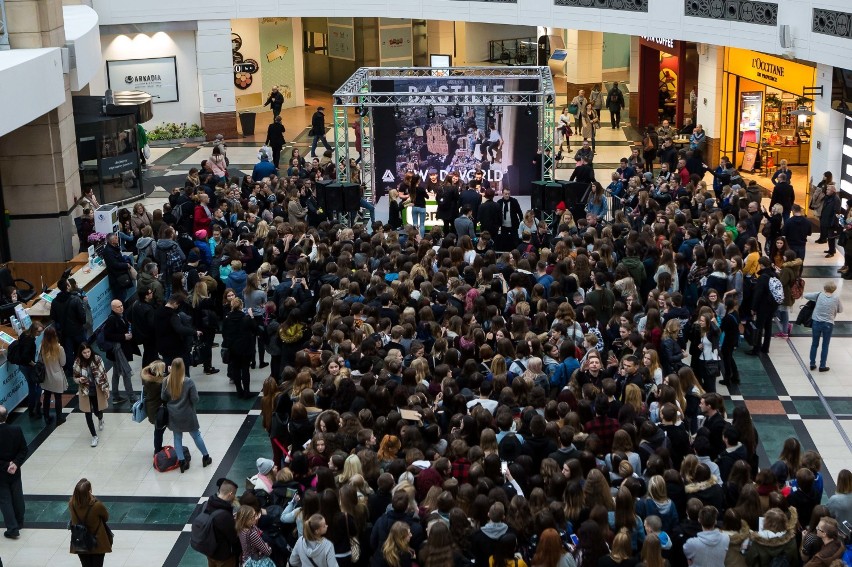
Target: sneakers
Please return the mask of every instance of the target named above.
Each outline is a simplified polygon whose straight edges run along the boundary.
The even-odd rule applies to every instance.
[[[104,419],[100,419],[99,422],[98,429],[103,432],[105,425]]]
[[[93,448],[98,446],[99,439],[100,438],[96,435],[92,437],[92,438],[90,446],[93,447]]]
[[[793,327],[793,323],[788,323],[786,331],[786,333],[788,336],[792,334]]]
[[[773,336],[777,338],[788,338],[788,334],[784,332],[778,331],[780,332],[775,333]]]

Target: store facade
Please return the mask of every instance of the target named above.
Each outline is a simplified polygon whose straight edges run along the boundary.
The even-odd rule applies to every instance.
[[[649,124],[657,125],[666,120],[680,128],[686,117],[694,118],[694,108],[698,78],[698,62],[695,44],[658,37],[639,36],[639,91],[640,95],[637,127],[642,128]]]
[[[815,86],[815,67],[761,53],[735,48],[726,48],[723,77],[720,153],[729,157],[738,168],[751,172],[756,170],[771,171],[784,159],[791,166],[809,167],[813,122],[813,101],[803,95],[803,87]]]

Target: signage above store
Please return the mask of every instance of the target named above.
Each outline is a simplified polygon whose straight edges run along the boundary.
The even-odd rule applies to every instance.
[[[114,61],[107,61],[107,77],[109,88],[113,90],[122,90],[141,91],[147,93],[153,97],[153,104],[179,101],[176,73],[177,69],[176,56],[145,59],[137,59]]]
[[[675,54],[680,50],[681,45],[680,41],[662,37],[640,36],[640,44],[657,50]]]
[[[802,87],[814,85],[815,75],[815,68],[810,66],[765,54],[736,48],[727,48],[725,71],[756,82],[775,87],[786,92],[797,94],[802,93]]]
[[[844,134],[842,154],[842,163],[840,179],[840,190],[846,193],[852,194],[852,117],[846,115],[844,126]]]

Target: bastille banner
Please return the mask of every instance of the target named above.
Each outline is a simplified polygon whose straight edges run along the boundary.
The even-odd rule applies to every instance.
[[[430,78],[372,80],[371,92],[403,92],[412,94],[412,101],[423,103],[413,107],[386,107],[373,109],[373,142],[375,150],[376,191],[385,195],[390,188],[397,187],[407,172],[413,171],[425,180],[431,168],[437,169],[441,180],[456,170],[464,183],[472,179],[476,170],[481,169],[493,189],[508,187],[516,195],[529,195],[531,182],[538,178],[534,163],[538,146],[538,107],[501,106],[499,92],[537,92],[538,79],[470,78],[435,77]],[[484,92],[497,101],[490,107],[482,104]],[[426,98],[414,94],[438,95],[433,105],[428,105]],[[463,97],[442,96],[442,93],[465,93]]]

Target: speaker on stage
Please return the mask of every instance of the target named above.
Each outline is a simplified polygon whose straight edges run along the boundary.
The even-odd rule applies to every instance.
[[[334,184],[336,180],[320,180],[314,185],[314,190],[319,207],[325,210],[329,208],[326,203],[326,195],[328,186]]]
[[[565,193],[563,185],[558,182],[549,182],[545,188],[544,208],[549,211],[555,211],[558,204],[565,200]]]
[[[563,181],[562,183],[564,191],[565,204],[572,213],[575,219],[581,218],[585,217],[585,213],[586,197],[590,187],[590,183]]]
[[[360,207],[360,185],[349,183],[344,183],[340,184],[342,189],[343,199],[343,211],[350,213],[355,213],[359,211]]]
[[[339,213],[344,211],[344,193],[342,184],[335,182],[325,186],[325,211],[331,214]]]
[[[544,200],[545,186],[549,183],[545,181],[535,181],[531,183],[531,207],[533,210],[540,211],[544,208]]]

